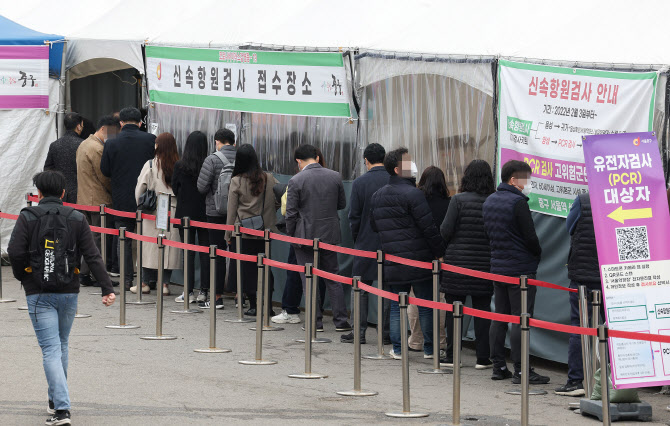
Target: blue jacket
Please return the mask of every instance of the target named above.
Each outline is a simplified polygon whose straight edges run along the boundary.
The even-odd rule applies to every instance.
[[[371,205],[371,228],[379,234],[382,250],[387,254],[403,257],[407,259],[429,262],[442,256],[445,250],[444,243],[434,223],[431,210],[422,191],[415,187],[409,180],[396,176],[391,176],[388,184],[381,188],[372,196]],[[385,285],[418,284],[426,281],[430,282],[432,271],[403,265],[386,261],[384,265],[383,279]]]
[[[354,180],[351,193],[349,212],[348,216],[355,249],[373,251],[378,251],[381,247],[379,236],[372,228],[370,224],[370,205],[373,194],[389,182],[389,175],[383,166],[377,166],[372,168],[366,173]],[[375,259],[364,258],[356,256],[353,260],[353,276],[360,276],[363,281],[368,284],[378,278]]]
[[[502,183],[497,187],[497,192],[489,196],[484,203],[482,213],[487,234],[489,238],[491,249],[491,273],[509,276],[530,275],[536,274],[541,255],[541,249],[527,202],[528,198],[517,189],[509,184]]]

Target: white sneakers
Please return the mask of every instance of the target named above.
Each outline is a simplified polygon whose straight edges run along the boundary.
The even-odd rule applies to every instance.
[[[150,287],[147,285],[142,285],[142,293],[145,294],[149,294],[150,292]],[[137,292],[137,287],[136,285],[131,287],[129,289],[131,293],[136,294]]]
[[[181,294],[181,295],[175,298],[175,302],[178,303],[183,303],[184,301],[184,293]],[[192,291],[189,295],[189,303],[195,303],[196,299],[196,298]]]
[[[283,324],[287,323],[292,324],[297,324],[301,322],[299,315],[295,314],[288,314],[285,310],[281,310],[283,311],[279,314],[271,318],[271,321],[274,323]]]
[[[389,352],[389,356],[393,358],[393,359],[400,360],[402,359],[401,354],[396,354],[392,348]]]

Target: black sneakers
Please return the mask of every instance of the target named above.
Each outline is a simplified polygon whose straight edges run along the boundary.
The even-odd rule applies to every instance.
[[[352,332],[341,336],[340,341],[343,343],[354,343],[354,333]],[[365,336],[361,336],[361,344],[366,344],[366,340]]]
[[[582,381],[568,381],[566,384],[555,389],[555,394],[559,395],[568,396],[585,396],[585,392]]]
[[[491,378],[493,380],[503,380],[511,378],[514,376],[510,370],[506,368],[505,369],[501,369],[494,367],[493,370]]]
[[[48,403],[47,414],[48,414],[52,415],[56,413],[55,407],[53,401],[49,400]]]
[[[339,325],[341,326],[336,326],[336,331],[338,332],[342,332],[351,331],[352,329],[351,325],[349,323],[345,322],[346,323]]]
[[[71,423],[70,414],[69,410],[57,410],[51,417],[46,420],[46,425],[70,425]]]
[[[550,382],[550,378],[547,376],[543,376],[537,373],[531,367],[529,375],[529,384],[534,385],[542,384],[546,384]],[[520,372],[515,372],[513,377],[512,384],[521,384],[521,377]]]

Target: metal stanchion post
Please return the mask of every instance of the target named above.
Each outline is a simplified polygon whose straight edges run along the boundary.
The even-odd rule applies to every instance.
[[[263,327],[264,331],[281,331],[285,329],[283,327],[273,326],[270,323],[270,319],[272,308],[272,296],[270,290],[270,266],[264,264],[264,286]],[[264,237],[265,259],[271,259],[271,247],[270,230],[265,228]],[[258,306],[257,311],[258,313]]]
[[[460,371],[461,355],[462,320],[463,318],[463,307],[462,302],[456,300],[453,304],[453,360],[454,364],[453,371],[453,391],[452,414],[452,422],[455,426],[460,424],[460,403],[461,385],[460,381],[461,375]]]
[[[31,207],[32,206],[32,202],[29,197],[33,195],[31,193],[27,193],[25,197],[26,203],[27,203],[27,207]],[[28,306],[24,305],[22,306],[20,306],[16,309],[21,310],[28,310]]]
[[[583,382],[584,388],[586,395],[591,395],[593,388],[594,381],[593,376],[594,370],[592,370],[591,357],[591,347],[590,349],[591,339],[585,335],[580,336],[581,341],[582,359],[584,379]],[[580,327],[589,327],[588,315],[587,292],[586,286],[580,285],[578,290]]]
[[[610,407],[609,384],[607,375],[608,369],[608,359],[607,352],[608,348],[607,343],[608,333],[608,329],[606,325],[599,325],[598,329],[599,349],[600,365],[601,389],[602,399],[602,419],[603,425],[609,426],[611,422],[610,415]]]
[[[373,396],[379,394],[374,391],[361,391],[361,323],[360,304],[361,290],[359,286],[360,277],[353,277],[352,282],[354,297],[353,313],[354,319],[354,389],[349,391],[338,391],[337,394],[345,396]]]
[[[232,351],[229,349],[221,349],[216,347],[216,307],[210,303],[210,323],[209,344],[209,348],[203,349],[195,349],[194,352],[203,353],[227,353]],[[216,255],[217,245],[210,245],[210,250],[209,254],[210,262],[210,296],[215,295],[216,289]]]
[[[314,275],[313,282],[313,291],[311,296],[312,300],[312,315],[311,319],[312,323],[312,343],[332,343],[331,339],[321,337],[317,337],[317,314],[319,311],[320,307],[317,302],[319,293],[320,293],[319,278]],[[319,239],[315,237],[313,245],[314,260],[313,267],[318,269],[320,265]]]
[[[16,302],[16,299],[5,299],[3,298],[2,289],[2,270],[0,266],[0,303],[3,303]],[[1,245],[1,239],[0,241],[0,247]]]
[[[440,330],[439,323],[440,313],[439,309],[433,309],[433,368],[417,370],[419,373],[428,374],[451,374],[451,371],[440,368],[439,354],[440,352]],[[437,303],[439,302],[439,285],[440,263],[437,259],[432,262],[433,294],[433,301]]]
[[[224,320],[228,322],[241,323],[247,323],[255,321],[249,318],[245,318],[243,314],[243,301],[242,284],[241,263],[241,259],[236,259],[236,272],[237,270],[236,279],[236,284],[238,316],[238,319],[230,319]],[[234,224],[234,234],[236,245],[236,253],[241,255],[241,241],[242,241],[240,229],[240,222]]]
[[[200,313],[203,311],[199,309],[190,309],[190,295],[189,288],[194,283],[190,283],[190,266],[188,260],[189,250],[184,248],[183,259],[184,293],[183,291],[184,299],[184,306],[183,310],[173,310],[170,312],[174,313],[185,314]],[[184,243],[188,243],[190,235],[190,217],[183,217],[181,220],[181,224],[184,234]]]
[[[407,309],[408,307],[408,294],[402,291],[399,295],[401,343],[402,367],[403,412],[387,412],[385,416],[400,418],[412,418],[427,417],[429,414],[421,413],[413,413],[410,409],[410,395],[409,372],[409,364],[408,331],[407,333],[408,325]]]
[[[383,306],[384,300],[382,296],[377,296],[377,342],[378,354],[372,355],[364,356],[365,359],[378,360],[385,360],[392,358],[384,353],[383,344],[383,321],[384,323]],[[383,266],[384,256],[382,250],[377,250],[377,269],[378,273],[377,288],[382,290],[383,286]]]
[[[258,273],[257,282],[256,307],[257,305],[256,324],[255,330],[256,332],[256,344],[255,359],[250,361],[239,361],[240,364],[247,365],[270,365],[277,364],[277,361],[263,360],[262,353],[262,334],[264,329],[263,324],[263,316],[267,313],[263,307],[264,295],[263,286],[264,288],[264,281],[263,277],[264,273],[264,266],[263,264],[264,254],[257,254],[257,269]]]
[[[602,302],[602,293],[598,290],[594,290],[591,292],[592,298],[592,311],[591,328],[597,328],[600,324],[600,309]],[[595,349],[598,345],[598,341],[597,336],[593,336],[591,343],[591,366],[593,373],[597,369],[598,359],[598,355]],[[587,394],[587,397],[590,397],[590,394]]]
[[[529,324],[530,314],[526,313],[522,313],[521,316],[521,367],[521,384],[522,388],[521,393],[521,401],[522,405],[521,410],[521,426],[528,426],[529,422],[529,375],[530,369],[529,362],[530,328]]]
[[[290,373],[289,378],[310,379],[319,379],[329,377],[326,375],[313,373],[311,364],[312,346],[311,331],[312,323],[309,319],[313,308],[311,301],[311,295],[315,288],[316,281],[312,274],[312,265],[308,263],[305,266],[305,276],[306,280],[305,293],[305,337],[304,341],[305,345],[305,373],[291,374]]]
[[[137,240],[137,278],[136,282],[137,296],[137,300],[134,302],[127,302],[128,304],[143,305],[154,304],[155,302],[142,300],[142,277],[141,279],[142,271],[142,242]],[[136,213],[136,233],[141,236],[143,232],[143,226],[142,211],[139,209]],[[121,276],[121,285],[125,285],[125,277]],[[119,260],[120,264],[121,263],[125,262],[125,259],[121,258]],[[162,294],[162,283],[161,285],[160,291]]]
[[[175,340],[177,336],[163,335],[162,329],[163,315],[163,294],[164,262],[165,246],[163,243],[164,234],[160,234],[157,238],[158,250],[158,263],[157,286],[157,301],[156,334],[153,336],[147,336],[141,337],[141,339],[148,340]],[[141,293],[141,289],[138,286],[138,293]],[[141,275],[138,270],[138,276]]]
[[[133,325],[126,324],[126,305],[125,301],[126,291],[124,284],[120,289],[120,298],[119,302],[120,308],[120,318],[119,325],[114,325],[106,326],[106,328],[115,329],[135,329],[141,327]],[[119,244],[120,256],[123,260],[125,253],[125,245],[126,235],[125,237],[126,228],[122,226],[119,230]],[[125,269],[125,262],[120,262],[120,275],[124,277]]]
[[[107,261],[107,253],[106,240],[107,234],[101,232],[100,239],[100,251],[103,263],[106,269]],[[101,220],[101,228],[105,228],[107,227],[105,207],[105,204],[101,204],[99,212]],[[102,295],[101,291],[95,291],[88,294],[92,295]]]

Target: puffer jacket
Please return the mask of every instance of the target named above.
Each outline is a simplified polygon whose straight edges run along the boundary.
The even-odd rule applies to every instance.
[[[472,192],[458,193],[452,197],[446,216],[440,228],[441,234],[447,245],[443,262],[452,265],[489,273],[491,256],[490,245],[482,215],[482,209],[487,196]],[[478,296],[490,296],[493,292],[493,286],[491,281],[443,271],[441,277],[441,291],[451,295],[463,296],[467,295]]]
[[[415,187],[409,180],[396,176],[390,176],[388,185],[381,188],[372,196],[371,205],[371,225],[373,230],[379,234],[382,249],[384,253],[413,260],[429,262],[442,256],[444,252],[444,243],[433,221],[431,210],[422,191]],[[422,269],[385,261],[383,272],[384,285],[416,284],[431,280],[431,270]]]
[[[219,217],[224,216],[218,213],[215,206],[214,195],[217,188],[219,176],[224,165],[222,161],[213,153],[205,159],[200,172],[197,183],[198,191],[202,194],[206,194],[206,215]],[[232,145],[224,145],[220,150],[230,162],[235,162],[236,148]]]

